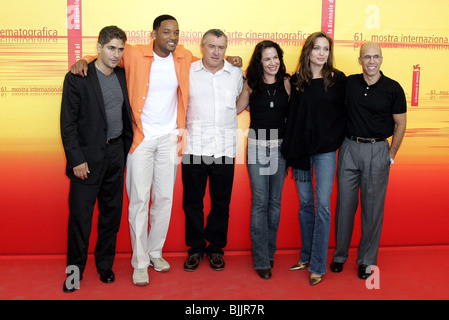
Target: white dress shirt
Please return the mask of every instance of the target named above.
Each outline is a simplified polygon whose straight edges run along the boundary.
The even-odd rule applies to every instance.
[[[199,155],[219,157],[225,156],[234,158],[236,156],[238,139],[237,138],[237,124],[236,101],[242,90],[243,84],[243,73],[241,69],[233,66],[225,60],[223,68],[214,74],[207,70],[204,66],[201,59],[191,64],[189,79],[189,97],[186,118],[186,126],[187,148],[185,154]]]

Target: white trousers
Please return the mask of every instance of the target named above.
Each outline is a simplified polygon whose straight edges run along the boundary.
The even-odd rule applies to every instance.
[[[132,154],[128,154],[127,162],[126,185],[129,202],[129,222],[131,242],[133,251],[131,262],[133,268],[144,268],[149,266],[150,258],[158,258],[162,256],[162,251],[168,230],[171,214],[173,198],[173,191],[176,177],[177,165],[177,135],[167,135],[155,139],[145,140],[136,148]],[[151,208],[148,207],[151,199]]]

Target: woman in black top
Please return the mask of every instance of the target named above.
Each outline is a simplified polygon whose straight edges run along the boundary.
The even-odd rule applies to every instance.
[[[299,262],[290,270],[299,270],[309,268],[311,285],[319,284],[327,270],[326,264],[331,220],[330,202],[333,186],[336,164],[336,152],[344,138],[345,116],[345,92],[346,76],[333,67],[333,40],[322,32],[315,32],[308,37],[301,52],[298,71],[291,79],[292,91],[290,110],[282,153],[286,157],[288,165],[292,166],[300,202],[299,218],[302,242],[302,247]],[[313,182],[313,172],[315,172],[315,192]]]
[[[251,218],[251,229],[252,251],[254,267],[261,278],[267,279],[271,278],[271,270],[276,249],[277,232],[280,218],[282,191],[286,172],[286,162],[280,154],[280,148],[285,131],[287,113],[290,90],[290,84],[283,60],[283,52],[277,43],[266,40],[257,44],[248,67],[246,76],[247,78],[237,104],[237,114],[246,109],[250,112],[251,122],[248,135],[247,162],[251,185],[252,195]]]

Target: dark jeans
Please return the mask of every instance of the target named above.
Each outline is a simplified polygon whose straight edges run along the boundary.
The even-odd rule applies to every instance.
[[[214,253],[224,254],[223,249],[227,243],[227,238],[229,214],[229,206],[231,198],[235,166],[233,158],[223,157],[217,158],[206,156],[183,155],[182,162],[182,179],[184,188],[183,197],[183,207],[186,219],[185,224],[185,233],[186,245],[190,247],[188,254],[201,253],[211,254]],[[204,227],[204,220],[203,203],[208,178],[211,203],[211,209],[207,218],[207,223]]]

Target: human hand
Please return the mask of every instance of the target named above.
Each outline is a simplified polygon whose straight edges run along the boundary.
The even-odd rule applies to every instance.
[[[234,66],[238,67],[242,67],[242,58],[238,56],[228,56],[226,60]]]
[[[74,175],[78,178],[82,180],[86,180],[88,178],[88,174],[90,174],[90,173],[87,162],[85,162],[73,168]]]
[[[87,76],[88,66],[87,61],[83,59],[80,59],[72,65],[71,69],[71,73],[82,77]]]

